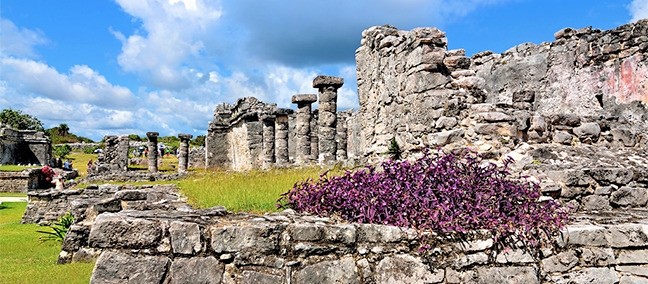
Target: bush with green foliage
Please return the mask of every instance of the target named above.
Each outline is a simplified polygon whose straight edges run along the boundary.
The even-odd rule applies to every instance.
[[[206,136],[204,135],[197,135],[192,141],[191,139],[191,144],[197,146],[205,146],[205,142]]]
[[[414,161],[387,161],[381,164],[382,171],[370,166],[354,172],[348,171],[342,176],[329,177],[322,175],[318,181],[308,180],[297,184],[279,200],[280,207],[323,216],[337,216],[352,222],[383,224],[433,231],[450,236],[462,236],[473,233],[477,230],[487,230],[499,245],[521,240],[531,247],[551,243],[553,235],[568,221],[568,210],[552,200],[540,203],[541,192],[538,184],[522,177],[514,178],[509,169],[512,159],[505,159],[502,166],[487,162],[477,154],[469,151],[461,151],[446,154],[439,152],[434,155],[427,150],[421,158]]]
[[[72,150],[70,146],[66,144],[62,144],[60,145],[54,145],[52,149],[53,151],[54,156],[63,159],[67,157],[69,155]]]
[[[392,137],[392,138],[388,147],[388,151],[387,153],[393,161],[394,160],[399,160],[402,158],[402,154],[403,152],[397,142],[395,137]]]
[[[38,119],[28,114],[24,114],[19,110],[8,109],[4,109],[0,114],[0,124],[4,124],[16,129],[21,130],[32,130],[43,131],[44,129],[42,122]]]
[[[40,230],[36,232],[43,234],[40,238],[41,242],[50,241],[54,241],[62,243],[66,236],[69,229],[74,222],[74,216],[68,211],[66,214],[59,218],[59,220],[47,226],[53,230],[51,231],[44,231]]]

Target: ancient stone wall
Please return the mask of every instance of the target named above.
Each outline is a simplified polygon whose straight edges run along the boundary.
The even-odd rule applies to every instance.
[[[91,169],[89,169],[89,176],[102,175],[106,175],[114,173],[122,173],[128,171],[129,159],[128,161],[129,139],[127,136],[111,136],[104,136],[104,147],[102,152],[98,154],[98,156]]]
[[[289,212],[268,214],[262,216],[244,215],[223,215],[224,211],[154,212],[123,211],[118,213],[104,213],[98,216],[88,234],[89,249],[103,251],[96,263],[91,283],[107,283],[135,281],[150,283],[453,283],[640,283],[648,279],[645,267],[648,263],[648,225],[646,211],[628,212],[619,215],[613,224],[602,222],[595,216],[578,216],[575,222],[565,228],[560,239],[561,247],[532,250],[512,249],[503,251],[494,249],[491,239],[478,239],[461,242],[440,241],[432,255],[425,255],[419,251],[419,236],[413,231],[391,226],[337,223],[327,218],[296,216]]]
[[[262,160],[261,153],[263,149],[263,125],[259,118],[264,115],[273,115],[277,110],[276,105],[272,104],[266,104],[257,100],[251,97],[240,99],[234,105],[226,104],[217,105],[214,120],[210,123],[206,140],[206,167],[215,167],[230,168],[240,170],[250,169],[261,166]]]
[[[31,169],[18,172],[0,172],[0,192],[15,192],[26,193],[30,189],[35,189],[39,187],[40,175],[40,169]]]
[[[17,164],[26,165],[30,164],[39,165],[45,165],[51,160],[51,140],[42,132],[26,130],[16,130],[8,127],[4,127],[0,129],[0,164]]]
[[[648,100],[648,77],[646,73],[648,41],[646,35],[648,21],[640,21],[605,32],[590,29],[574,30],[566,29],[556,33],[556,41],[539,45],[525,44],[513,48],[501,55],[489,52],[479,53],[472,58],[466,57],[463,50],[447,50],[447,40],[444,33],[434,28],[419,28],[408,32],[387,26],[371,28],[363,32],[361,46],[356,52],[358,87],[360,106],[358,116],[360,133],[351,133],[362,145],[354,145],[363,152],[352,154],[378,161],[388,149],[388,143],[393,136],[406,153],[426,147],[444,146],[450,144],[490,147],[503,153],[522,143],[557,143],[569,145],[576,143],[598,144],[602,146],[647,148],[648,140],[648,111],[645,104]]]

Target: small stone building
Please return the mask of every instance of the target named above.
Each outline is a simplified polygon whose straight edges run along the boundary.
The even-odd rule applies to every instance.
[[[51,140],[42,132],[29,130],[18,130],[2,126],[4,127],[0,127],[0,164],[38,164],[43,165],[47,164],[50,159],[52,154]]]

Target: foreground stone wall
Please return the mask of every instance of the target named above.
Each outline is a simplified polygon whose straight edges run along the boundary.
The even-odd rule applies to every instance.
[[[648,280],[648,225],[646,211],[635,211],[618,214],[615,220],[593,216],[580,216],[562,232],[561,247],[547,248],[540,251],[508,250],[504,252],[493,249],[493,242],[485,238],[461,243],[441,242],[431,256],[422,255],[418,249],[418,236],[413,231],[391,226],[336,223],[330,219],[295,215],[289,212],[268,214],[262,216],[240,215],[223,215],[223,211],[155,212],[122,211],[118,213],[105,213],[98,216],[89,234],[88,244],[91,248],[103,251],[97,261],[90,283],[136,282],[141,283],[549,283],[642,283]]]

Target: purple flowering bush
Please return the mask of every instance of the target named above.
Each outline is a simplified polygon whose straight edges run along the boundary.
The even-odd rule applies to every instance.
[[[414,161],[386,161],[381,164],[382,171],[370,166],[353,172],[347,171],[341,176],[322,175],[317,182],[310,180],[298,183],[278,201],[280,207],[322,216],[338,216],[351,222],[382,224],[428,230],[448,235],[468,234],[477,230],[487,230],[497,242],[520,240],[531,246],[537,246],[549,240],[568,220],[567,210],[554,201],[538,202],[541,195],[539,185],[524,178],[512,178],[509,167],[513,160],[506,159],[501,167],[485,161],[477,154],[469,151],[445,154],[440,152],[434,155],[424,150],[424,156]]]

